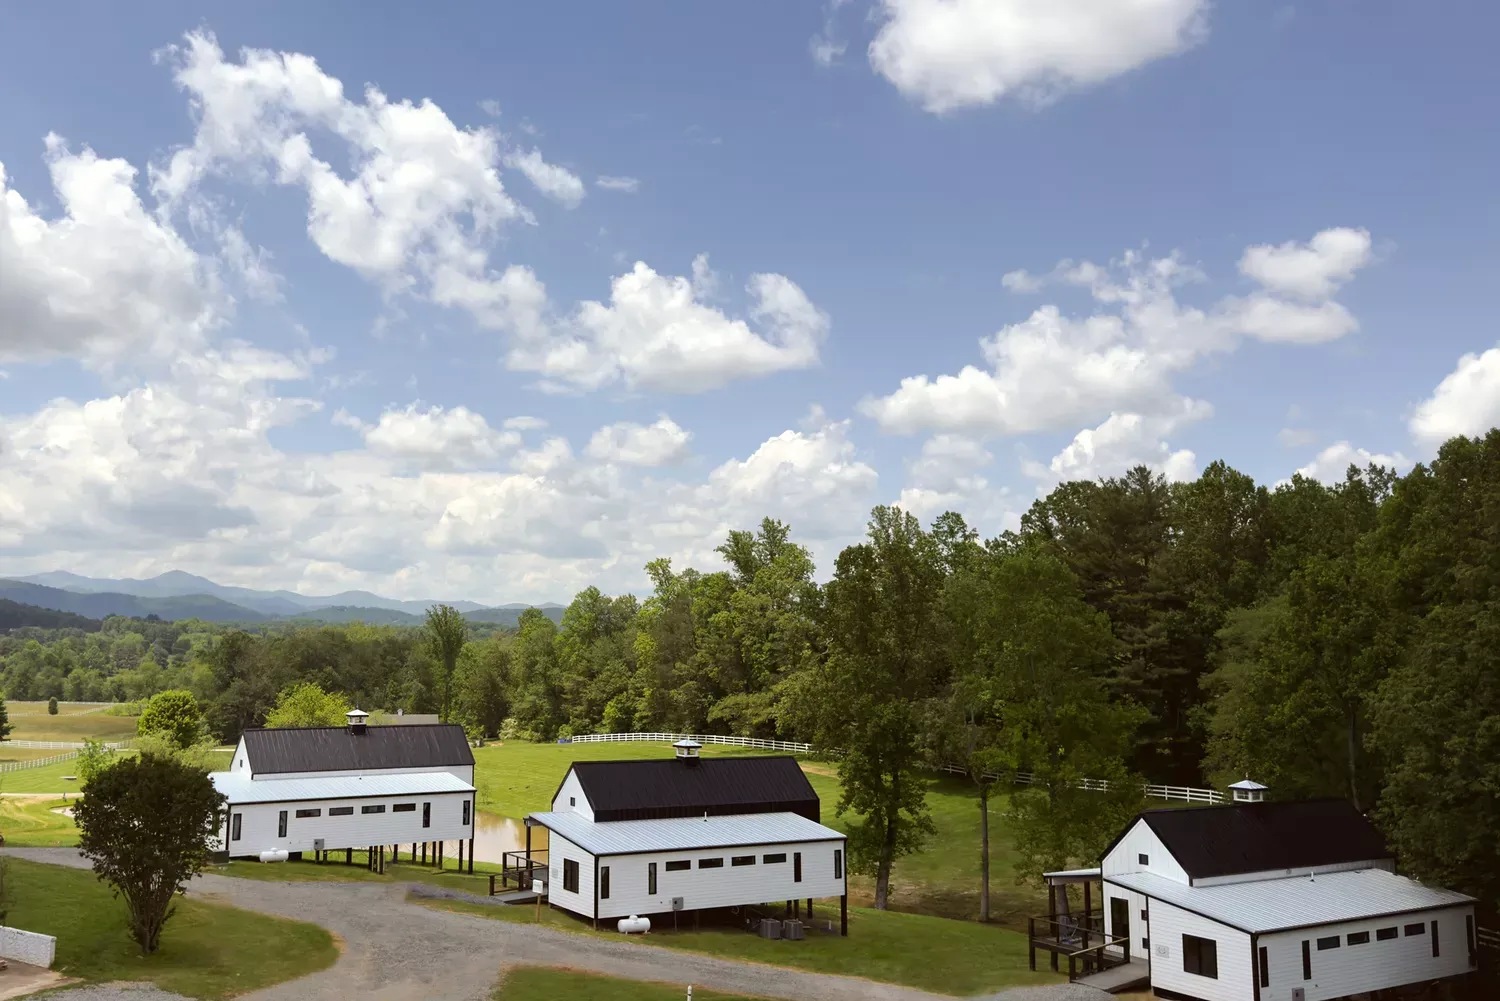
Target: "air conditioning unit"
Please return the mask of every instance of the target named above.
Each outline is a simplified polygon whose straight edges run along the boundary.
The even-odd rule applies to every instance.
[[[779,939],[781,936],[781,930],[782,922],[774,918],[763,918],[760,923],[760,927],[759,931],[760,937],[767,939]]]
[[[782,920],[781,938],[793,941],[802,941],[804,938],[804,926],[802,921],[796,919]]]

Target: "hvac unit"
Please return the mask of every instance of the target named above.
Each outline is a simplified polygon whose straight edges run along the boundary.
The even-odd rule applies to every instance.
[[[782,922],[774,918],[763,918],[760,923],[760,937],[767,939],[779,939],[781,936],[781,928]]]
[[[804,938],[804,926],[802,921],[795,919],[782,920],[781,937],[786,940],[797,941],[802,941]]]

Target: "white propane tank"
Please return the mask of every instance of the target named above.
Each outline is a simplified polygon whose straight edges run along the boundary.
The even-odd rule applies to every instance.
[[[272,850],[260,852],[259,858],[262,863],[269,863],[284,862],[288,860],[289,854],[287,850]]]
[[[619,919],[617,926],[619,932],[624,934],[649,932],[651,925],[650,918],[631,915],[630,917]]]

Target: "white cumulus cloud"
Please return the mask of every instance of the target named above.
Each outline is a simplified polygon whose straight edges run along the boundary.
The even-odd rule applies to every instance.
[[[1352,446],[1348,441],[1341,441],[1331,445],[1319,452],[1313,460],[1296,471],[1302,475],[1329,485],[1343,481],[1350,464],[1363,469],[1371,464],[1395,469],[1403,473],[1412,465],[1412,461],[1399,452],[1392,454],[1372,453],[1365,449]]]
[[[1470,353],[1461,357],[1454,370],[1441,381],[1430,397],[1417,407],[1409,423],[1410,432],[1424,445],[1435,446],[1456,435],[1479,436],[1500,425],[1500,347],[1493,347],[1480,354]]]
[[[640,186],[640,182],[637,178],[626,176],[616,176],[602,175],[597,177],[595,183],[600,189],[619,192],[630,193],[636,193]]]
[[[1033,103],[1046,102],[1068,91],[1097,84],[1188,48],[1204,36],[1208,0],[883,0],[880,11],[884,21],[868,52],[872,68],[929,111],[940,113],[966,106],[989,104],[1011,96]]]
[[[527,152],[515,152],[508,155],[505,160],[506,166],[519,171],[543,194],[569,208],[575,208],[581,203],[586,193],[583,181],[575,174],[563,166],[546,162],[539,150],[533,149]]]
[[[664,414],[660,419],[649,425],[623,422],[604,427],[595,432],[587,446],[586,454],[595,460],[645,467],[663,466],[680,461],[687,456],[691,433],[682,428]]]
[[[520,435],[513,430],[499,431],[491,427],[483,416],[461,405],[448,409],[438,406],[422,407],[415,403],[401,409],[388,409],[382,413],[375,424],[359,428],[368,447],[374,452],[436,468],[453,468],[487,465],[521,443]]]
[[[1291,241],[1278,245],[1256,245],[1246,249],[1239,263],[1240,272],[1258,281],[1269,293],[1309,300],[1326,300],[1371,260],[1371,238],[1368,230],[1340,227],[1321,231],[1306,243]]]
[[[1209,418],[1213,408],[1203,401],[1184,400],[1177,412],[1150,416],[1134,413],[1112,413],[1101,425],[1079,431],[1071,442],[1044,467],[1037,463],[1024,463],[1026,472],[1041,481],[1045,490],[1060,482],[1075,480],[1093,480],[1119,475],[1138,465],[1144,465],[1163,474],[1171,482],[1191,480],[1198,475],[1197,457],[1190,449],[1173,449],[1165,439],[1184,425]]]

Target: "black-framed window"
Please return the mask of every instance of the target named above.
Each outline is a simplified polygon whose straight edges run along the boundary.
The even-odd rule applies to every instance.
[[[1149,855],[1145,853],[1138,853],[1138,864],[1145,866],[1149,866]]]
[[[665,862],[665,868],[667,872],[691,870],[692,864],[690,860],[673,860]]]
[[[793,855],[793,864],[794,868],[793,873],[794,882],[800,883],[802,880],[802,853],[796,851]]]
[[[1426,928],[1425,924],[1421,923],[1413,923],[1404,925],[1404,934],[1408,937],[1420,936],[1425,934]]]
[[[422,807],[422,828],[429,828],[431,823],[431,802],[423,802]]]
[[[466,800],[462,802],[462,818],[461,825],[467,827],[471,824],[471,802]]]
[[[241,839],[242,823],[242,814],[233,814],[231,818],[231,841],[237,841]]]
[[[287,836],[288,820],[288,810],[280,810],[278,817],[278,838],[284,838]]]
[[[1263,989],[1270,986],[1269,977],[1268,951],[1266,946],[1260,946],[1258,949],[1258,970],[1260,985]]]
[[[1216,980],[1218,973],[1217,962],[1217,944],[1214,940],[1183,934],[1183,966],[1184,972]]]
[[[787,858],[786,853],[772,853],[763,855],[762,860],[762,864],[778,864],[786,862]]]
[[[1347,944],[1353,946],[1367,944],[1370,942],[1370,931],[1362,931],[1360,932],[1350,933],[1346,936]]]
[[[1309,940],[1302,940],[1301,944],[1302,956],[1302,966],[1303,980],[1307,981],[1312,979],[1311,959],[1311,944]]]
[[[1478,956],[1477,951],[1477,943],[1475,921],[1474,915],[1466,915],[1466,934],[1470,963],[1471,966],[1477,965]]]
[[[731,859],[731,865],[735,867],[751,866],[756,864],[756,855],[751,855],[733,856]]]
[[[393,805],[391,809],[392,813],[403,812],[415,812],[416,807],[416,803],[399,803]]]
[[[608,899],[610,895],[610,866],[602,866],[600,869],[600,899]]]
[[[714,858],[703,858],[698,860],[698,869],[721,868],[725,865],[723,857],[716,857]]]
[[[579,893],[580,870],[578,861],[565,859],[563,863],[563,889],[568,892]]]
[[[569,807],[576,807],[576,797],[569,797]]]
[[[834,879],[843,879],[843,853],[842,849],[835,849],[834,854]]]
[[[361,806],[361,813],[366,815],[375,814],[382,814],[386,812],[386,806],[383,804],[369,804]]]
[[[1340,948],[1341,944],[1341,938],[1337,935],[1332,936],[1322,937],[1317,939],[1317,947],[1319,951],[1326,951]]]
[[[294,812],[297,819],[304,819],[321,817],[322,813],[321,807],[311,809],[299,809]]]
[[[1439,925],[1436,919],[1431,922],[1431,938],[1432,944],[1431,955],[1435,958],[1440,958],[1439,933]]]
[[[658,871],[656,862],[652,862],[648,864],[648,894],[654,896],[657,892],[657,879]]]
[[[1392,927],[1377,929],[1376,934],[1377,941],[1384,941],[1398,938],[1399,934],[1399,929],[1393,925]]]
[[[353,814],[353,806],[345,806],[343,807],[331,807],[328,812],[329,817],[338,816],[349,816]]]

